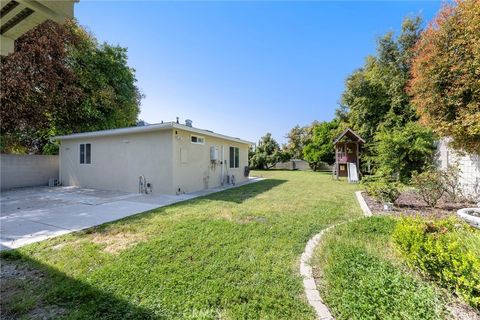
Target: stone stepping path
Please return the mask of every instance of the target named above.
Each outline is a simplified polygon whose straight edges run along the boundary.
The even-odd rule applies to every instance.
[[[329,308],[324,304],[316,285],[313,275],[313,271],[310,263],[314,250],[319,243],[323,235],[335,227],[350,221],[346,221],[331,226],[323,230],[314,236],[308,241],[300,259],[300,273],[303,278],[304,289],[308,302],[315,310],[318,320],[331,320],[335,319],[331,314]],[[361,190],[354,193],[365,216],[370,217],[372,214],[361,194]]]

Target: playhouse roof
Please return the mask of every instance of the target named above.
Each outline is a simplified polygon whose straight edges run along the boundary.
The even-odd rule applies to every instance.
[[[358,142],[359,143],[365,143],[365,141],[355,132],[352,129],[348,128],[347,128],[334,140],[333,144],[336,145],[342,138],[346,136],[354,141]]]

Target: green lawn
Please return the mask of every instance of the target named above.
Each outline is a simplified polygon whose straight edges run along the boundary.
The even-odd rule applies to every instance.
[[[28,270],[27,276],[2,280],[2,311],[17,317],[49,312],[70,319],[150,319],[314,319],[314,314],[306,301],[298,268],[299,258],[309,238],[327,226],[362,215],[353,193],[359,186],[331,180],[331,175],[309,172],[270,171],[252,173],[264,176],[267,180],[166,207],[89,230],[53,239],[2,254],[3,263],[17,265],[20,270]]]
[[[384,216],[380,217],[363,218],[339,226],[326,234],[316,251],[312,260],[317,280],[317,284],[324,299],[337,319],[448,319],[449,315],[445,308],[446,302],[446,294],[438,289],[433,285],[421,279],[407,268],[402,258],[398,256],[391,239],[397,219]]]

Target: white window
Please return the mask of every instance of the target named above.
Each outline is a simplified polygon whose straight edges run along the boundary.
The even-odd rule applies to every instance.
[[[191,138],[191,142],[195,144],[204,144],[205,141],[204,138],[205,137],[197,136],[192,135]]]
[[[230,147],[229,150],[229,167],[232,168],[239,168],[239,148],[237,147]]]
[[[91,164],[91,144],[89,143],[85,144],[80,144],[80,164]]]

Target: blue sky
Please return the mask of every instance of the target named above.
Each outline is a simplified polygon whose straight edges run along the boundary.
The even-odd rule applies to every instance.
[[[268,131],[280,142],[285,142],[285,134],[296,124],[304,125],[316,120],[331,120],[344,87],[345,78],[355,69],[361,66],[366,56],[375,52],[376,38],[389,31],[399,31],[404,16],[419,14],[428,22],[441,7],[441,2],[260,2],[203,2],[109,1],[101,2],[84,0],[75,5],[75,14],[80,23],[100,40],[128,48],[129,65],[135,69],[139,87],[146,96],[142,102],[140,118],[150,123],[174,120],[176,116],[192,119],[194,126],[254,141]]]

